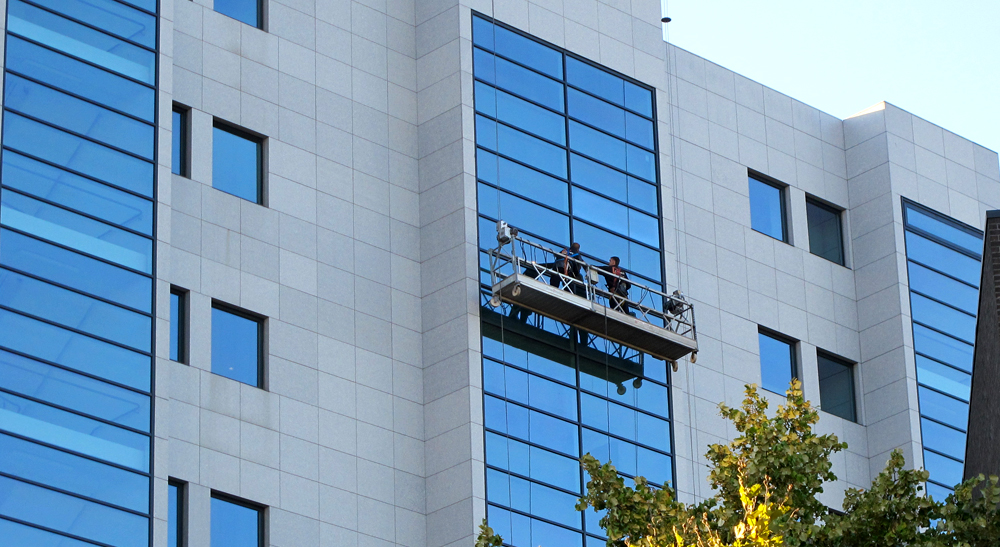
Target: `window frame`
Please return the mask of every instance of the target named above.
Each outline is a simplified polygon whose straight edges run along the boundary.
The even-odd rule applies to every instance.
[[[175,320],[179,320],[177,332],[178,336],[177,345],[177,359],[172,358],[169,360],[183,364],[189,364],[190,317],[190,291],[177,286],[170,285],[170,297],[178,296],[178,318],[173,317],[172,302],[171,305],[171,331],[170,336],[173,336],[172,324]],[[173,340],[170,340],[172,346]]]
[[[844,215],[845,209],[836,206],[813,196],[807,194],[805,199],[806,203],[806,213],[807,231],[809,235],[809,249],[811,254],[818,256],[838,265],[847,267],[847,252],[846,237],[844,227]],[[835,215],[837,220],[839,236],[840,261],[832,260],[815,252],[812,247],[813,243],[811,234],[810,205],[819,208]]]
[[[212,150],[213,158],[212,188],[252,203],[266,207],[266,175],[267,171],[266,160],[266,149],[267,137],[232,123],[220,118],[214,118],[212,126],[213,132]],[[216,129],[237,137],[253,142],[257,145],[255,162],[256,166],[256,201],[251,201],[215,187],[215,171],[214,158],[216,142],[213,135]]]
[[[858,376],[855,371],[857,363],[827,351],[817,348],[817,381],[820,390],[819,399],[820,404],[819,408],[828,414],[856,423],[860,423],[860,413],[858,392],[857,388]],[[847,418],[823,409],[822,392],[822,379],[819,374],[819,359],[823,359],[845,367],[848,371],[850,375],[850,380],[852,404],[852,418]]]
[[[267,19],[265,11],[267,3],[266,0],[255,0],[257,10],[256,25],[251,25],[243,21],[225,13],[215,10],[213,5],[213,11],[237,21],[238,22],[266,32],[266,23]]]
[[[257,326],[257,381],[256,385],[246,384],[263,390],[267,389],[265,382],[266,378],[265,370],[266,362],[266,346],[265,342],[267,317],[233,305],[223,301],[212,299],[211,310],[217,309],[226,313],[255,322]],[[214,343],[214,328],[210,335]],[[222,376],[215,372],[210,369],[210,373]],[[234,379],[230,378],[231,380],[244,383]]]
[[[759,350],[759,336],[763,335],[789,346],[789,352],[791,368],[789,381],[797,379],[801,382],[802,371],[798,350],[799,340],[793,338],[762,326],[758,325],[758,352]],[[761,388],[771,393],[776,393],[783,396],[785,392],[775,392],[763,386],[763,362],[758,354],[758,363],[762,375]]]
[[[788,194],[789,185],[761,173],[748,169],[747,178],[772,187],[779,191],[779,195],[782,235],[782,238],[776,238],[753,227],[752,215],[750,226],[752,230],[787,244],[792,245],[789,217]]]
[[[169,516],[172,510],[176,516],[176,528],[175,532],[177,540],[176,545],[167,547],[187,547],[188,512],[187,495],[188,492],[187,483],[173,478],[168,478],[168,488],[173,487],[177,488],[177,502],[176,506],[168,508],[168,528],[169,526]]]
[[[210,494],[210,499],[217,499],[221,501],[253,510],[257,512],[257,527],[258,543],[257,547],[265,547],[268,543],[266,537],[267,506],[253,501],[242,498],[217,490],[212,490]],[[211,523],[212,519],[210,517],[209,528],[209,534],[211,537]]]
[[[179,172],[173,172],[173,164],[171,167],[172,174],[191,179],[191,108],[175,102],[172,106],[172,113],[180,114],[180,145]],[[178,128],[172,127],[173,132],[178,132]]]

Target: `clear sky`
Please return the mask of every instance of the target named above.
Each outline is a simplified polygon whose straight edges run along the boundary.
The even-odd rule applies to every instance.
[[[665,28],[665,38],[674,44],[842,119],[884,100],[997,152],[1000,146],[1000,0],[712,0],[661,0],[665,14],[674,19]]]

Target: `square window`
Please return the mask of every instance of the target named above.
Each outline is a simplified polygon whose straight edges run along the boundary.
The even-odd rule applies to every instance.
[[[171,287],[170,296],[171,313],[170,318],[170,359],[182,363],[186,363],[186,353],[188,325],[187,302],[187,291],[176,287]]]
[[[168,539],[167,543],[168,547],[183,547],[185,543],[184,540],[184,527],[186,518],[184,508],[184,484],[170,480],[168,484]]]
[[[247,312],[216,303],[212,310],[212,351],[211,372],[257,387],[262,387],[263,367],[263,320]]]
[[[217,12],[240,21],[248,25],[258,28],[263,28],[263,17],[262,0],[214,0],[214,8]]]
[[[263,542],[264,514],[264,509],[253,504],[214,492],[211,499],[210,514],[211,523],[210,528],[210,544],[214,547],[262,547]]]
[[[213,187],[241,198],[259,204],[263,204],[263,139],[216,121],[213,133]]]
[[[824,353],[818,352],[817,356],[820,394],[820,406],[823,411],[851,421],[856,421],[856,406],[854,384],[853,364]]]
[[[189,157],[188,142],[189,144],[188,129],[189,111],[178,105],[174,105],[172,115],[172,173],[182,176],[189,177]]]
[[[797,365],[794,350],[795,343],[788,339],[759,330],[759,340],[760,360],[762,380],[761,384],[762,388],[776,393],[783,394],[788,390],[791,380],[797,377]]]
[[[843,238],[841,220],[841,211],[808,197],[806,202],[810,249],[811,253],[831,261],[837,264],[844,265],[844,259]]]
[[[769,182],[765,182],[751,176],[749,180],[749,194],[751,214],[751,226],[753,230],[763,233],[784,242],[788,242],[785,216],[784,197],[785,192],[783,188]]]

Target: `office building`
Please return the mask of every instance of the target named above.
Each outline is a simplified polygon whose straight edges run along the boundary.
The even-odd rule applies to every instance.
[[[818,428],[850,443],[833,461],[839,480],[824,492],[824,503],[838,508],[844,488],[866,486],[894,448],[931,472],[930,493],[940,496],[963,475],[985,211],[1000,208],[998,154],[885,102],[841,120],[663,41],[656,0],[229,0],[6,0],[0,217],[0,536],[13,545],[398,545],[425,547],[469,545],[483,516],[516,545],[602,545],[597,518],[572,511],[584,481],[575,459],[586,451],[613,461],[624,474],[674,486],[686,502],[708,497],[706,446],[734,435],[717,413],[717,403],[737,404],[747,383],[761,384],[775,403],[793,376],[823,412]],[[520,239],[558,251],[575,243],[594,278],[549,296],[593,308],[573,319],[492,295],[490,250],[497,247],[497,221],[518,229]],[[629,278],[631,304],[604,290],[614,255]],[[520,256],[569,270],[557,257],[515,239]],[[649,316],[672,323],[649,330]]]

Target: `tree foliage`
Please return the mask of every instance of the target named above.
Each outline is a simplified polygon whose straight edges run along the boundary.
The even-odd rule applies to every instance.
[[[956,487],[955,492],[943,501],[924,496],[922,484],[928,479],[927,471],[906,469],[903,454],[894,450],[886,466],[867,490],[847,489],[842,514],[833,514],[817,499],[825,483],[836,479],[829,456],[848,447],[834,435],[817,435],[813,430],[820,413],[803,397],[800,382],[793,380],[784,402],[770,418],[767,414],[768,404],[753,385],[746,386],[745,399],[739,409],[720,405],[721,415],[733,423],[739,435],[728,444],[711,444],[706,456],[711,466],[709,478],[716,495],[695,505],[679,502],[670,488],[652,488],[642,476],[627,482],[610,462],[602,463],[588,453],[580,460],[589,476],[586,492],[576,509],[605,512],[599,523],[608,538],[607,547],[881,547],[888,546],[955,547],[1000,546],[1000,485],[996,476],[973,478]],[[475,547],[499,547],[503,541],[484,522]]]

